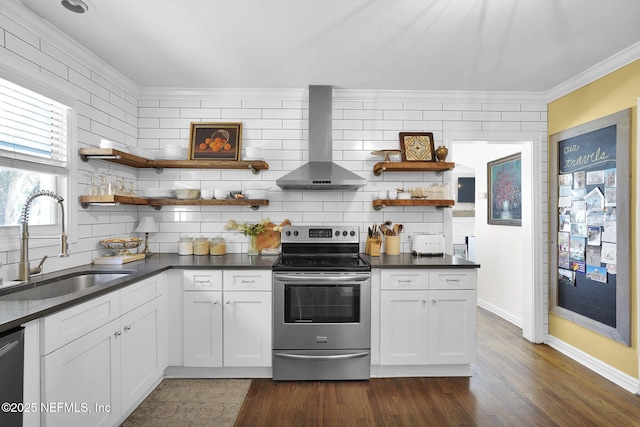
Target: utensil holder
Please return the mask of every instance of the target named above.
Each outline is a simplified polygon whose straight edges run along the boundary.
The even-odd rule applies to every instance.
[[[385,253],[388,255],[399,255],[400,251],[400,236],[385,236]]]
[[[382,244],[381,239],[371,239],[370,246],[370,250],[369,255],[372,256],[380,256],[381,244]]]

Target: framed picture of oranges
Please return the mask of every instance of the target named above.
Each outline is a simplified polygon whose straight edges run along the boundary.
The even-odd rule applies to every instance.
[[[190,130],[189,160],[239,160],[239,156],[241,151],[242,133],[242,123],[198,123],[192,122]]]

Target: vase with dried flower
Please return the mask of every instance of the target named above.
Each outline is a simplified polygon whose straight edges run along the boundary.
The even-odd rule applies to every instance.
[[[277,226],[269,227],[268,225],[270,222],[269,218],[263,218],[257,223],[251,224],[243,221],[239,223],[234,220],[229,220],[224,228],[227,230],[237,230],[235,231],[249,237],[249,246],[247,251],[247,255],[254,256],[259,254],[256,240],[257,236],[266,231],[282,231],[282,226]]]

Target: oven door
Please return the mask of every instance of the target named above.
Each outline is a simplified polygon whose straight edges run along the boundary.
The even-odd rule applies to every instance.
[[[273,307],[274,318],[273,325],[273,350],[325,350],[348,349],[370,349],[371,318],[370,272],[342,272],[338,273],[316,272],[274,272]]]

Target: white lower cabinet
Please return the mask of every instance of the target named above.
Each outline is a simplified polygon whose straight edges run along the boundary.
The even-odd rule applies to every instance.
[[[224,293],[224,330],[223,334],[224,360],[224,365],[232,367],[247,367],[251,366],[266,367],[271,366],[272,345],[271,340],[272,321],[271,310],[271,292],[262,292],[233,291]]]
[[[238,269],[234,270],[184,270],[183,298],[184,316],[183,341],[183,358],[185,367],[230,367],[271,367],[271,270]]]
[[[222,328],[223,324],[222,317],[222,291],[185,291],[184,296],[184,367],[222,367]]]
[[[71,330],[82,327],[77,321],[86,317],[86,313],[95,310],[102,311],[102,307],[127,307],[130,311],[122,313],[116,311],[116,318],[42,355],[41,360],[42,390],[41,400],[48,410],[42,412],[42,426],[114,426],[141,399],[162,376],[166,365],[165,305],[161,295],[160,275],[123,289],[62,311],[42,319],[42,334],[65,335],[59,329]],[[137,308],[131,305],[133,291],[148,295],[139,299]]]
[[[426,364],[428,360],[428,337],[427,333],[428,317],[427,290],[403,291],[381,291],[380,330],[381,335],[380,342],[380,363],[384,365],[415,365]]]
[[[429,270],[411,269],[383,270],[381,272],[380,323],[380,365],[395,366],[421,365],[425,366],[448,365],[467,366],[475,360],[476,352],[476,308],[477,304],[476,281],[476,272],[472,269],[433,269]],[[426,372],[417,370],[408,374],[423,374]],[[450,371],[432,371],[437,374]]]

